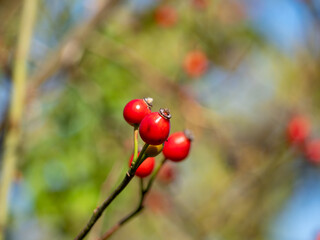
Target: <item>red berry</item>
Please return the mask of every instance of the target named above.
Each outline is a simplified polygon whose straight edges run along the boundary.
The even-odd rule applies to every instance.
[[[123,115],[125,119],[130,125],[139,124],[145,116],[151,113],[152,101],[154,100],[151,98],[145,98],[143,99],[136,99],[132,100],[128,103],[126,105],[124,108]]]
[[[191,144],[192,138],[190,133],[185,131],[186,132],[177,132],[171,135],[165,143],[164,145],[163,152],[164,156],[168,159],[173,161],[178,162],[183,160],[188,156]]]
[[[152,172],[154,168],[155,164],[155,158],[151,157],[148,158],[147,157],[137,169],[135,173],[135,175],[141,178],[143,178],[149,176]],[[132,155],[129,162],[129,165],[130,167],[133,160],[133,153]]]
[[[142,140],[148,144],[154,145],[158,145],[161,144],[168,138],[170,130],[170,120],[171,116],[169,110],[167,109],[160,109],[160,111],[151,113],[148,115],[141,121],[139,129],[140,137],[141,135]]]
[[[320,240],[320,233],[318,233],[317,237],[316,235],[316,240]]]
[[[176,174],[177,174],[176,170],[173,165],[175,163],[166,162],[161,168],[158,174],[158,177],[159,181],[164,182],[162,183],[168,184],[172,182],[176,179]]]
[[[169,6],[162,6],[158,8],[155,13],[155,19],[158,24],[163,27],[168,27],[172,26],[176,23],[177,19],[177,14],[174,8],[173,8]]]
[[[316,164],[320,164],[320,139],[315,139],[317,140],[312,140],[307,142],[305,148],[305,154],[307,158],[311,163]]]
[[[308,119],[302,116],[294,116],[296,117],[292,118],[288,124],[287,131],[288,138],[289,142],[297,144],[300,144],[304,142],[309,135],[310,133],[310,123]]]
[[[187,74],[191,77],[199,77],[203,75],[207,70],[208,66],[208,61],[207,57],[202,51],[196,50],[195,51],[189,52],[185,58],[183,66]]]

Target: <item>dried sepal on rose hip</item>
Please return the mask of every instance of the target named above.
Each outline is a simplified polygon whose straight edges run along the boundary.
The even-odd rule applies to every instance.
[[[188,156],[193,138],[192,133],[188,130],[183,131],[185,132],[178,132],[171,134],[166,142],[165,142],[163,150],[163,154],[165,158],[175,162],[178,162],[183,160]]]
[[[171,115],[169,109],[165,109],[161,108],[159,112],[155,112],[151,113],[144,117],[140,124],[139,131],[140,136],[145,143],[153,145],[157,145],[161,144],[168,138],[170,131],[170,121]]]
[[[135,173],[135,175],[141,178],[143,178],[149,176],[152,172],[154,168],[155,164],[155,158],[151,157],[149,157],[145,159],[137,169]],[[129,167],[131,167],[131,164],[133,160],[133,153],[129,161]]]
[[[123,112],[123,116],[126,121],[131,125],[139,125],[145,116],[151,113],[151,110],[153,99],[148,97],[148,98],[139,99],[135,99],[128,102],[124,108]]]

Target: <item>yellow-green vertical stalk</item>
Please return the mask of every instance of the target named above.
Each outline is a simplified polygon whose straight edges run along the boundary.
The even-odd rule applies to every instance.
[[[134,127],[134,147],[133,160],[131,165],[134,166],[136,162],[138,155],[138,139],[139,125],[135,124]]]
[[[14,173],[17,159],[16,151],[20,140],[20,129],[25,97],[25,89],[27,73],[27,62],[35,19],[36,15],[38,0],[25,0],[23,4],[22,14],[20,28],[18,38],[18,42],[13,71],[13,77],[11,98],[10,107],[8,118],[8,129],[4,145],[3,164],[0,185],[0,240],[4,240],[4,232],[6,225],[8,210],[8,196]]]

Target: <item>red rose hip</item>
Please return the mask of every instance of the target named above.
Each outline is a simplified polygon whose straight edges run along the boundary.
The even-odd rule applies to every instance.
[[[150,113],[151,113],[152,101],[154,100],[151,98],[145,98],[143,99],[136,99],[132,100],[128,103],[126,105],[124,108],[123,112],[123,116],[126,121],[131,125],[140,124],[144,117]]]
[[[145,143],[153,145],[157,145],[161,144],[168,138],[170,131],[170,117],[171,119],[170,111],[167,109],[160,109],[159,112],[154,112],[149,114],[142,120],[140,124],[139,131],[140,136]]]
[[[155,158],[151,157],[149,157],[145,159],[137,169],[135,173],[135,175],[141,178],[143,178],[149,176],[152,172],[154,168],[155,164]],[[133,160],[133,153],[132,155],[129,162],[129,165],[130,167]]]
[[[171,135],[165,143],[164,145],[163,152],[164,156],[168,159],[177,162],[184,160],[188,155],[190,150],[191,145],[192,137],[191,133],[188,131],[184,131],[186,132],[177,132]]]

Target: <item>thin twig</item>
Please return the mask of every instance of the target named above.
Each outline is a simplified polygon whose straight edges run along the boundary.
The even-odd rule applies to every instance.
[[[120,175],[122,167],[123,169],[122,162],[120,161],[115,161],[113,164],[109,173],[101,187],[100,194],[98,204],[100,204],[105,198],[111,190],[112,186],[118,181],[116,180],[120,180]],[[99,237],[101,233],[102,223],[104,221],[100,221],[95,224],[95,228],[92,229],[88,237],[89,240],[93,240]]]
[[[17,49],[17,53],[13,73],[13,87],[12,91],[8,122],[9,123],[7,135],[5,142],[5,147],[3,159],[4,159],[2,173],[2,179],[0,187],[0,240],[4,239],[4,232],[7,218],[8,206],[8,196],[14,173],[16,166],[17,157],[16,153],[20,139],[20,128],[24,105],[25,88],[27,73],[27,61],[30,48],[30,44],[33,31],[34,22],[36,17],[37,7],[37,0],[24,1],[20,30]]]
[[[146,143],[141,151],[141,154],[138,156],[136,164],[137,166],[132,167],[126,174],[124,178],[120,184],[109,196],[103,203],[94,210],[92,215],[90,219],[86,225],[74,240],[79,240],[84,238],[89,232],[97,221],[101,216],[104,211],[112,202],[125,188],[133,178],[136,170],[139,165],[143,161],[143,157],[144,153],[148,146]]]
[[[167,159],[165,157],[154,172],[150,179],[146,188],[145,190],[143,187],[143,179],[140,180],[140,187],[141,191],[140,200],[138,205],[135,210],[126,216],[122,219],[116,224],[112,227],[100,238],[97,240],[105,240],[112,236],[120,227],[137,215],[144,209],[143,202],[144,204],[144,200],[147,194],[150,190],[157,175],[160,170],[165,163]]]

